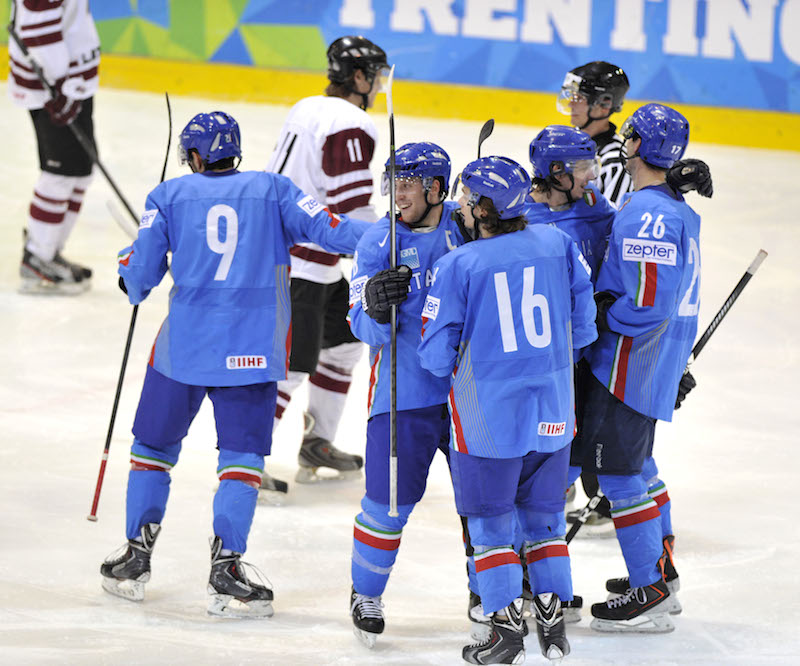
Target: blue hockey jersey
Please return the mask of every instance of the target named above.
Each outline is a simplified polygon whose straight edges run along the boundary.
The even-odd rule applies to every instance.
[[[574,434],[573,350],[590,344],[597,336],[595,321],[596,312],[589,273],[574,241],[565,233],[548,225],[532,225],[523,230],[472,242],[443,257],[435,264],[436,280],[427,297],[423,313],[423,340],[419,348],[422,366],[440,377],[452,376],[452,387],[448,399],[453,427],[452,445],[459,451],[481,457],[498,458],[520,457],[532,451],[553,452],[569,444]]]
[[[459,207],[455,202],[448,201],[443,204],[442,219],[437,227],[429,231],[413,231],[401,222],[397,222],[397,239],[398,265],[404,264],[413,269],[408,299],[399,305],[397,315],[397,408],[402,411],[445,403],[450,386],[449,378],[434,375],[421,367],[417,353],[421,331],[421,315],[424,303],[435,275],[434,264],[438,259],[464,243],[462,235],[450,214]],[[362,310],[361,299],[364,285],[371,276],[390,267],[389,219],[384,217],[365,233],[356,249],[350,286],[350,323],[353,335],[370,345],[370,375],[368,397],[368,411],[370,416],[390,411],[390,325],[378,323]]]
[[[607,241],[616,210],[593,184],[588,184],[585,196],[563,210],[553,211],[546,203],[538,203],[529,198],[527,208],[524,214],[530,224],[546,223],[555,226],[568,234],[575,242],[592,271],[591,277],[593,284],[596,283],[598,270],[604,258]]]
[[[606,259],[601,267],[596,287],[597,291],[608,291],[618,297],[607,313],[610,332],[602,332],[588,354],[593,373],[617,398],[637,411],[652,418],[671,420],[678,388],[696,333],[700,294],[700,218],[684,201],[681,195],[664,185],[647,187],[628,195],[614,221]]]
[[[299,241],[313,241],[335,252],[351,253],[369,224],[334,215],[283,176],[267,172],[199,172],[163,182],[148,195],[136,242],[120,254],[119,274],[123,277],[131,304],[139,304],[159,282],[167,271],[167,252],[172,252],[171,270],[174,283],[170,293],[168,314],[155,340],[149,363],[159,372],[179,382],[203,386],[237,386],[285,379],[290,342],[291,300],[289,294],[289,248]]]

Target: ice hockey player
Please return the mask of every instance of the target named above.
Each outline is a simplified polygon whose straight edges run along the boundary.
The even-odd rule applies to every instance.
[[[450,421],[446,406],[450,381],[422,369],[416,352],[420,336],[420,318],[427,293],[434,279],[433,263],[465,242],[462,233],[451,215],[459,206],[447,200],[451,165],[447,153],[436,144],[425,142],[405,144],[396,151],[395,185],[396,189],[398,268],[390,268],[390,222],[387,215],[365,234],[357,246],[350,286],[350,320],[354,335],[370,345],[370,374],[366,455],[366,490],[354,528],[350,610],[356,636],[370,648],[385,628],[381,598],[399,549],[403,529],[417,502],[423,497],[430,465],[438,448],[448,455]],[[389,517],[390,397],[390,307],[397,304],[397,372],[402,381],[397,381],[398,517]],[[389,162],[383,180],[384,195],[390,185]]]
[[[681,193],[667,183],[667,172],[685,152],[689,137],[689,123],[680,113],[664,105],[648,104],[635,111],[622,127],[623,157],[636,189],[622,204],[613,224],[607,255],[599,273],[596,296],[599,337],[588,354],[592,374],[586,391],[582,438],[572,458],[582,462],[584,471],[597,473],[601,489],[611,503],[611,513],[629,576],[607,582],[608,590],[619,595],[592,606],[592,629],[609,632],[667,632],[675,629],[668,612],[680,612],[673,596],[679,583],[672,559],[673,537],[670,516],[670,500],[652,457],[655,420],[671,420],[686,363],[696,334],[700,278],[699,217],[684,201]]]
[[[345,36],[334,41],[327,50],[329,84],[324,95],[301,99],[289,112],[266,170],[288,176],[303,191],[325,205],[334,213],[344,213],[357,219],[374,222],[377,216],[370,202],[373,186],[370,164],[377,141],[377,131],[366,110],[371,107],[382,87],[381,78],[388,70],[385,52],[369,40],[359,36]],[[352,372],[364,348],[351,333],[346,320],[348,309],[348,282],[342,273],[339,255],[325,251],[316,244],[300,243],[291,249],[292,335],[290,365],[287,379],[279,383],[275,421],[277,425],[295,389],[309,376],[309,401],[304,417],[304,434],[298,457],[299,469],[296,480],[302,482],[319,480],[318,468],[335,469],[338,477],[360,476],[363,457],[339,451],[333,444],[352,378]],[[266,475],[263,488],[286,493],[289,485]]]
[[[35,185],[30,207],[20,270],[21,292],[74,295],[90,289],[92,270],[68,260],[63,255],[65,244],[76,222],[91,177],[93,162],[67,125],[74,123],[93,144],[93,96],[98,86],[98,69],[100,58],[100,43],[87,0],[13,0],[11,22],[13,29],[57,93],[52,98],[37,76],[31,63],[14,40],[8,40],[9,66],[8,93],[14,103],[29,110],[36,135],[41,173]]]
[[[172,467],[178,462],[182,442],[206,394],[214,405],[217,434],[219,487],[215,495],[208,612],[213,615],[266,617],[272,615],[273,590],[248,578],[241,561],[253,517],[266,454],[270,455],[272,422],[279,380],[284,379],[291,312],[289,293],[289,248],[298,241],[315,241],[331,251],[350,253],[369,224],[336,216],[283,176],[262,172],[238,172],[241,155],[240,131],[235,120],[227,114],[219,111],[195,115],[180,134],[180,162],[189,164],[192,174],[164,182],[149,194],[136,242],[121,253],[119,265],[120,283],[133,305],[142,302],[167,273],[167,253],[172,252],[171,274],[174,280],[167,317],[154,342],[134,423],[126,511],[127,543],[100,566],[104,590],[132,600],[141,600],[150,577],[150,559],[166,508]]]
[[[463,649],[462,658],[472,664],[520,663],[524,660],[521,562],[514,547],[519,521],[533,593],[533,607],[542,654],[555,661],[569,653],[560,599],[572,597],[569,557],[565,541],[564,494],[574,420],[572,393],[573,348],[588,346],[597,336],[590,275],[575,243],[563,232],[547,224],[527,227],[523,214],[531,182],[521,165],[505,158],[487,157],[468,164],[459,177],[464,188],[459,203],[467,227],[478,231],[478,239],[441,258],[434,267],[436,277],[423,309],[423,339],[419,348],[422,367],[441,377],[451,377],[452,388],[448,400],[454,436],[449,457],[458,513],[467,517],[484,612],[493,613],[489,638]]]

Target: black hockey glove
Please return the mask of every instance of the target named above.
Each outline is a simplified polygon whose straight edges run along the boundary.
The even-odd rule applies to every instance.
[[[711,198],[713,194],[713,183],[709,167],[704,161],[696,159],[686,159],[675,162],[672,167],[668,170],[666,178],[668,184],[673,188],[683,193],[695,190],[703,197]]]
[[[599,332],[610,331],[607,321],[607,311],[618,298],[611,293],[606,291],[594,293],[594,297],[597,309],[596,324]]]
[[[675,406],[675,410],[679,409],[684,399],[691,390],[696,387],[696,381],[690,372],[686,371],[683,375],[680,381]]]
[[[120,289],[123,293],[127,295],[128,293],[123,277],[120,274],[118,281],[118,285]]]
[[[408,296],[408,288],[410,283],[412,272],[408,266],[402,265],[394,269],[388,269],[378,272],[367,281],[362,292],[361,302],[364,312],[381,324],[390,323],[390,306],[401,304]]]

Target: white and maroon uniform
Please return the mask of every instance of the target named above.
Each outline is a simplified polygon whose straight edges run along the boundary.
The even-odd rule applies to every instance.
[[[287,176],[302,190],[324,204],[333,212],[372,222],[378,218],[370,202],[373,191],[373,181],[370,166],[377,141],[375,124],[364,110],[342,98],[320,95],[299,100],[290,111],[266,169]],[[351,380],[352,370],[361,355],[362,343],[356,341],[344,322],[348,304],[347,290],[333,288],[344,279],[338,255],[329,253],[313,243],[302,243],[291,248],[291,274],[293,285],[293,304],[300,291],[294,288],[298,279],[318,284],[328,299],[341,299],[342,316],[342,326],[347,337],[339,336],[341,343],[319,349],[319,342],[303,337],[302,322],[293,327],[293,357],[319,358],[310,378],[308,411],[315,419],[314,434],[333,442]],[[290,369],[287,380],[280,382],[276,418],[276,425],[295,390],[307,374]],[[319,313],[320,320],[326,315],[323,308]],[[310,285],[304,284],[303,288],[307,294]]]
[[[15,104],[30,110],[36,131],[42,172],[35,186],[28,217],[26,249],[48,262],[62,249],[77,219],[87,187],[91,179],[92,162],[67,127],[58,127],[49,122],[46,112],[42,110],[50,95],[38,78],[31,64],[14,40],[10,39],[8,44],[9,62],[8,94]],[[42,69],[49,83],[54,84],[61,79],[67,79],[62,89],[69,97],[84,100],[84,107],[74,122],[93,141],[92,100],[98,86],[98,71],[100,56],[100,42],[87,0],[12,0],[12,23],[16,32],[34,60]]]

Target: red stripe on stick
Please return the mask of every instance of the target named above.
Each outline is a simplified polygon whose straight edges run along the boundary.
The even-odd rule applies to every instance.
[[[354,539],[364,544],[381,550],[390,551],[398,549],[400,544],[401,538],[399,537],[387,539],[379,538],[358,529],[358,527],[354,527]]]
[[[633,513],[618,517],[613,517],[614,527],[618,529],[642,523],[660,517],[660,512],[657,506],[650,506],[647,508]]]
[[[627,336],[622,336],[622,340],[620,352],[617,365],[617,372],[614,390],[614,396],[624,402],[625,391],[625,387],[629,357],[632,346],[632,338]]]
[[[513,552],[504,551],[481,559],[475,558],[475,562],[476,572],[482,572],[492,568],[512,564],[521,565],[520,559],[517,553]]]
[[[551,557],[569,557],[568,549],[566,544],[553,544],[529,551],[526,555],[526,563],[529,564]]]

